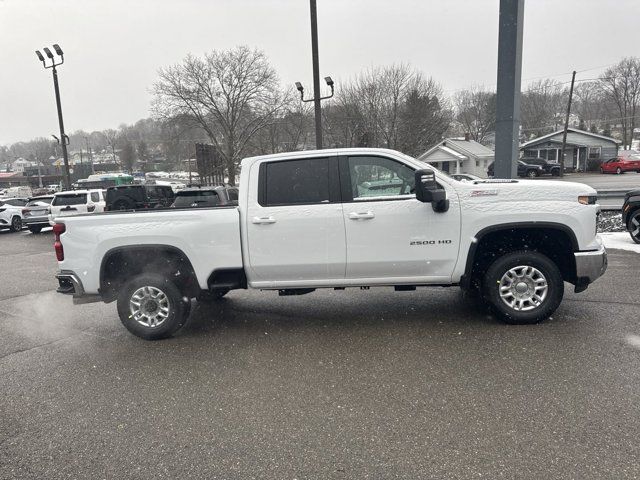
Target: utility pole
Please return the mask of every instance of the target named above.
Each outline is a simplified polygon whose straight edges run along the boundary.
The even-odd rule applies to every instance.
[[[321,113],[320,94],[319,71],[318,35],[317,28],[317,11],[316,0],[310,0],[311,33],[312,47],[313,78],[314,88],[314,101],[315,119],[316,141],[316,149],[322,149],[322,134]]]
[[[86,144],[88,155],[91,167],[91,173],[95,173],[93,164],[93,160],[91,148],[90,149],[88,138],[89,137],[85,136],[84,137]]]
[[[562,147],[561,152],[560,177],[564,176],[565,160],[565,155],[566,141],[569,121],[571,108],[573,90],[575,81],[576,71],[573,71],[572,76],[566,114],[563,135]],[[579,150],[577,153],[579,161]],[[585,160],[586,163],[586,157]]]
[[[334,83],[331,77],[325,77],[325,81],[331,89],[331,94],[321,98],[320,89],[319,66],[317,19],[317,9],[316,0],[310,0],[311,33],[312,47],[312,59],[313,71],[314,95],[312,99],[304,99],[304,90],[301,82],[296,82],[296,88],[300,93],[302,102],[314,102],[316,143],[316,149],[323,149],[322,132],[321,101],[330,98],[334,95]]]
[[[68,191],[71,187],[71,182],[67,150],[68,138],[64,131],[64,127],[59,88],[57,71],[56,67],[64,63],[64,58],[63,53],[58,44],[54,44],[53,47],[56,53],[61,59],[60,63],[56,63],[53,53],[46,47],[43,49],[48,58],[51,60],[51,65],[46,65],[45,59],[39,51],[35,51],[39,59],[43,64],[44,68],[52,68],[53,77],[58,117],[60,133],[60,138],[62,149],[65,171],[65,187]]]
[[[523,32],[524,0],[500,0],[499,15],[498,62],[496,111],[496,138],[494,170],[495,177],[509,179],[516,177],[516,161],[519,155],[520,100]]]

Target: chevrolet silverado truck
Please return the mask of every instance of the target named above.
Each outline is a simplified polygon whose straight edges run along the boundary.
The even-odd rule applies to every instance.
[[[57,218],[54,229],[60,293],[72,295],[75,304],[95,301],[116,302],[120,320],[131,333],[148,340],[171,336],[187,321],[193,297],[201,301],[217,299],[234,289],[274,290],[283,295],[304,295],[320,288],[389,287],[402,291],[431,286],[458,286],[489,305],[500,319],[511,324],[533,324],[550,317],[562,300],[565,282],[572,284],[579,293],[606,271],[607,254],[595,230],[599,208],[593,188],[579,183],[521,180],[491,180],[459,182],[417,160],[395,151],[380,149],[332,149],[253,157],[242,160],[238,205],[206,208],[113,212]]]

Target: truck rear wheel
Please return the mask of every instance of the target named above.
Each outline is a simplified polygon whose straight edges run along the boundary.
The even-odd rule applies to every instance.
[[[155,274],[142,274],[135,277],[124,285],[117,298],[117,308],[120,319],[123,324],[132,334],[147,340],[155,340],[169,337],[179,330],[187,320],[190,310],[190,300],[185,297],[171,280],[161,275]]]
[[[506,323],[513,324],[535,324],[547,319],[558,307],[563,297],[564,285],[561,273],[556,265],[546,256],[537,252],[529,251],[518,251],[500,257],[489,267],[484,277],[483,292],[485,298],[499,318]]]

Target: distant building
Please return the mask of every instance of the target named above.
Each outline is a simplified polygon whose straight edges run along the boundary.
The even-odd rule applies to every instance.
[[[29,167],[33,165],[33,163],[23,158],[18,158],[11,164],[11,168],[13,172],[21,173],[24,172],[25,168]]]
[[[564,164],[566,168],[581,171],[587,171],[589,163],[598,164],[603,161],[617,156],[620,141],[612,138],[570,127],[567,131],[567,135]],[[520,146],[520,150],[524,153],[523,157],[543,158],[552,162],[559,162],[562,146],[563,130],[560,130],[527,142]]]
[[[482,177],[486,177],[487,166],[494,160],[494,151],[475,141],[470,139],[468,134],[463,138],[448,138],[443,140],[418,157],[419,160],[432,165],[442,171],[449,173],[466,173],[476,175]]]

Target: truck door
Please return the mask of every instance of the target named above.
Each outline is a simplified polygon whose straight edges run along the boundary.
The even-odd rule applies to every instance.
[[[405,283],[422,281],[432,283],[450,281],[458,256],[460,229],[460,212],[458,201],[451,201],[449,211],[442,213],[434,212],[431,204],[418,201],[414,194],[415,172],[413,167],[394,159],[382,156],[364,155],[339,157],[347,251],[346,279],[374,279],[370,283]],[[447,190],[448,197],[453,198],[456,192],[447,185],[443,185]]]
[[[250,282],[270,282],[284,286],[283,282],[291,282],[291,286],[300,286],[306,281],[316,284],[323,281],[344,279],[346,255],[345,232],[339,186],[337,155],[332,155],[288,160],[267,161],[252,167],[246,218],[246,224]],[[259,168],[257,176],[253,174],[253,168]]]

